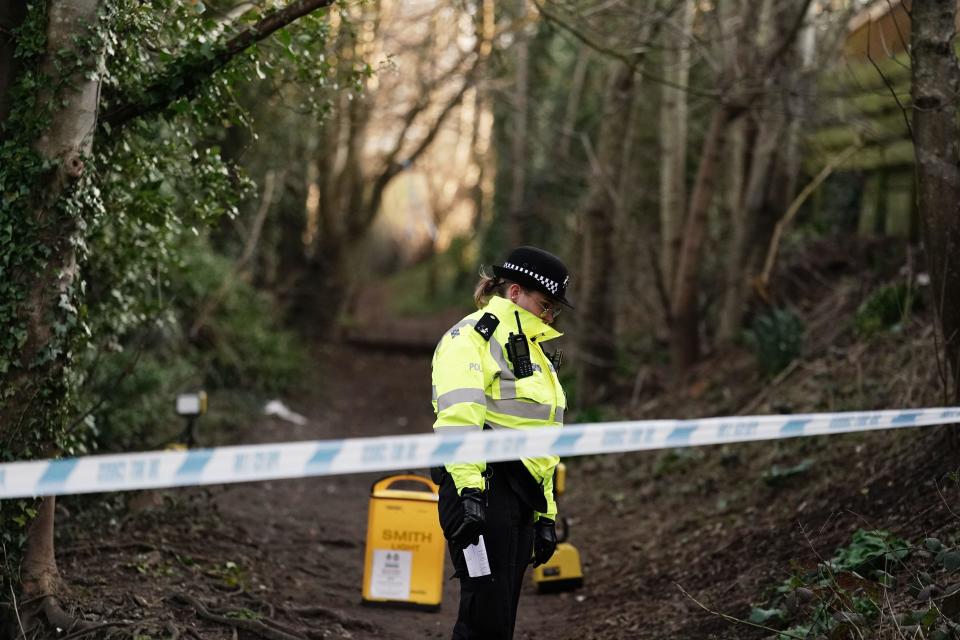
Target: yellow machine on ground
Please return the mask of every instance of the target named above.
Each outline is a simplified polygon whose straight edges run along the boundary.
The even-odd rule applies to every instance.
[[[434,611],[439,609],[442,598],[443,575],[446,544],[438,516],[438,486],[428,478],[413,474],[401,474],[382,478],[373,484],[369,506],[363,582],[362,602],[369,605],[394,606]]]
[[[583,584],[583,575],[580,554],[574,546],[566,541],[569,534],[569,526],[566,519],[562,517],[560,530],[558,534],[559,543],[554,554],[547,563],[534,568],[533,573],[533,579],[539,592],[546,593],[565,591],[580,588]],[[566,469],[564,464],[560,463],[557,467],[554,479],[555,492],[558,497],[565,491]]]

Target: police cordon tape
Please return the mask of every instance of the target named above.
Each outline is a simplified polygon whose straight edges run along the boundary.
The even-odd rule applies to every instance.
[[[723,417],[687,420],[654,420],[573,424],[560,429],[504,430],[437,435],[425,434],[233,446],[201,449],[102,455],[0,464],[0,499],[218,484],[291,478],[427,468],[448,462],[476,460],[497,461],[551,454],[573,456],[767,440],[796,437],[960,423],[960,408],[926,408],[922,409],[806,414]]]

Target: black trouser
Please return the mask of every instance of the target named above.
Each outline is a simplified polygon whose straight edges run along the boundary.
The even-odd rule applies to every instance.
[[[453,630],[453,640],[512,640],[524,574],[531,557],[534,539],[533,510],[522,501],[503,477],[495,473],[488,480],[486,517],[483,533],[492,575],[475,578],[469,577],[462,549],[453,543],[447,543],[461,588],[458,618]],[[442,525],[445,531],[460,515],[459,499],[452,478],[446,473],[440,488],[439,508]]]

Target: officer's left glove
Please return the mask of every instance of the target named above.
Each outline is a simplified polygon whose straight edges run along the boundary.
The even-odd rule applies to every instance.
[[[449,535],[449,539],[462,548],[479,543],[479,537],[483,530],[485,519],[485,505],[484,494],[477,488],[465,488],[461,490],[460,503],[462,511],[462,520],[455,530]]]
[[[534,525],[535,530],[533,564],[534,567],[544,564],[552,557],[556,549],[557,543],[557,538],[554,520],[542,516]]]

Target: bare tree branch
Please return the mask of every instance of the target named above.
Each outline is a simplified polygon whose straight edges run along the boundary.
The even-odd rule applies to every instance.
[[[912,141],[914,140],[913,131],[907,107],[903,104],[898,95],[895,88],[889,79],[872,56],[871,51],[870,35],[871,31],[868,24],[867,39],[867,46],[866,50],[867,58],[878,74],[900,110],[906,126],[907,131]]]
[[[585,154],[591,169],[591,175],[596,178],[601,186],[603,187],[611,201],[616,204],[618,203],[618,195],[609,177],[608,173],[604,170],[591,141],[590,137],[585,133],[581,133],[579,137],[584,149]]]
[[[552,12],[547,10],[543,2],[537,0],[533,0],[533,4],[537,7],[538,12],[548,21],[556,25],[569,33],[585,45],[597,52],[619,60],[631,67],[637,66],[632,60],[633,56],[627,54],[621,51],[603,45]]]
[[[296,0],[289,5],[269,14],[258,22],[228,41],[211,57],[188,56],[174,63],[152,83],[132,96],[121,97],[118,105],[105,112],[100,120],[112,130],[121,128],[132,120],[162,110],[179,98],[192,96],[204,81],[223,68],[236,56],[255,44],[267,38],[275,32],[318,9],[330,6],[336,0]]]
[[[472,54],[468,53],[445,73],[429,82],[421,91],[421,95],[417,102],[404,116],[402,127],[391,150],[384,159],[385,171],[387,171],[394,165],[406,139],[407,134],[419,115],[431,105],[430,97],[437,88],[444,85],[457,74],[462,72],[460,70],[462,63]],[[476,67],[476,63],[468,70],[467,75],[472,75]]]
[[[862,147],[862,143],[857,141],[832,158],[830,160],[810,183],[806,185],[789,206],[785,214],[776,224],[769,245],[762,272],[757,281],[756,286],[761,289],[762,298],[767,299],[766,291],[777,255],[781,238],[784,231],[799,211],[808,198],[833,171]]]
[[[621,61],[646,80],[677,89],[698,97],[713,99],[718,99],[722,96],[722,92],[699,89],[690,86],[679,85],[661,76],[655,75],[644,69],[641,65],[645,57],[646,48],[642,47],[638,50],[628,54],[606,46],[598,42],[583,32],[546,9],[543,2],[539,0],[533,0],[533,4],[537,7],[538,12],[547,20],[569,33],[582,43],[597,52]],[[650,36],[650,42],[655,40],[664,21],[660,20],[655,24]]]
[[[372,188],[370,203],[365,213],[367,220],[371,219],[378,212],[383,193],[390,181],[404,169],[414,163],[429,147],[439,132],[448,116],[461,102],[467,91],[474,85],[476,71],[479,65],[479,57],[477,62],[467,75],[460,90],[449,100],[434,122],[427,134],[416,147],[403,161],[390,163],[376,179]],[[357,220],[362,225],[358,228],[366,228],[366,220]]]
[[[789,638],[794,638],[798,640],[802,640],[801,636],[795,635],[786,631],[778,630],[772,628],[761,624],[754,623],[748,620],[740,619],[718,611],[712,610],[689,594],[679,583],[674,584],[686,597],[692,601],[699,607],[711,615],[717,616],[728,622],[735,624],[744,625],[776,634],[779,636],[785,636]]]

